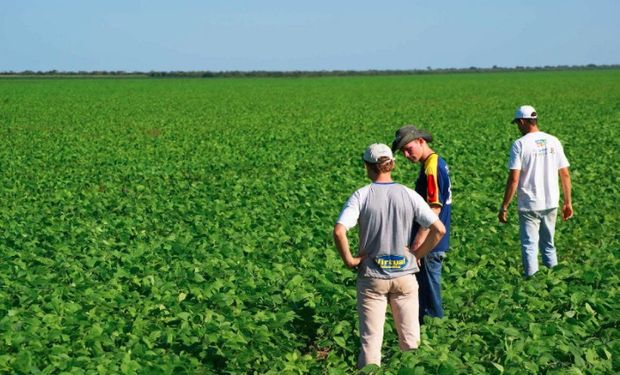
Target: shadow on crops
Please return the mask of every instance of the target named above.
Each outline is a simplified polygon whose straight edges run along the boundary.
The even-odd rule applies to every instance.
[[[315,309],[305,305],[302,303],[294,303],[291,307],[294,312],[296,317],[292,320],[291,324],[294,332],[296,332],[305,339],[306,347],[308,352],[312,351],[317,337],[317,332],[320,326],[319,324],[314,321]]]
[[[199,359],[200,363],[216,373],[221,373],[227,369],[228,362],[226,357],[218,353],[217,347],[209,347],[205,349],[201,343],[187,344],[180,342],[176,342],[170,345],[163,345],[162,347],[175,354],[183,353],[184,356]],[[177,373],[185,373],[181,371],[176,372]]]

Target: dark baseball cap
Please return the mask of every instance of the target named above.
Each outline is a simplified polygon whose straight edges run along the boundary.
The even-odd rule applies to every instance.
[[[412,141],[416,139],[421,138],[428,142],[432,142],[432,135],[428,132],[424,130],[416,128],[414,125],[405,125],[398,129],[396,133],[395,132],[395,137],[392,143],[392,151],[395,152],[399,150],[407,144]]]

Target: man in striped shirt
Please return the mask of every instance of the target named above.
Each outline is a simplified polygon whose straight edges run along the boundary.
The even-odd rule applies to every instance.
[[[407,159],[414,163],[421,163],[421,168],[416,181],[415,189],[417,193],[424,197],[431,208],[439,217],[446,229],[446,233],[441,240],[433,249],[431,253],[422,258],[420,270],[416,275],[419,285],[419,294],[420,302],[419,317],[421,325],[425,315],[442,318],[444,314],[442,305],[441,290],[441,283],[442,263],[449,249],[452,194],[448,167],[444,159],[432,150],[429,145],[433,138],[429,132],[419,129],[412,125],[407,125],[402,127],[396,132],[392,147],[393,152],[400,150]],[[427,229],[416,226],[414,230],[414,237],[413,250],[415,251],[429,234]]]

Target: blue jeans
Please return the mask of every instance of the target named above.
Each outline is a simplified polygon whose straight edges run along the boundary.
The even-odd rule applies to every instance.
[[[433,317],[443,318],[443,313],[441,293],[441,279],[442,263],[446,253],[438,251],[429,253],[422,259],[421,264],[420,271],[415,274],[419,285],[419,316],[420,324],[423,323],[424,316],[429,315]]]
[[[554,234],[557,215],[557,207],[551,209],[536,211],[519,211],[520,236],[522,257],[525,277],[530,277],[538,271],[538,252],[541,251],[543,264],[548,267],[551,268],[557,265],[557,258],[556,249],[554,243]]]

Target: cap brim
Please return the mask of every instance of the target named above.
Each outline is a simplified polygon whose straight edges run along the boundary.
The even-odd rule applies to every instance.
[[[395,139],[392,143],[391,149],[393,153],[394,153],[400,150],[400,144],[402,141],[402,139]]]
[[[396,152],[409,143],[414,140],[421,138],[428,142],[432,142],[433,139],[431,134],[425,131],[420,130],[415,133],[411,133],[404,136],[405,137],[395,139],[392,144],[392,152]]]
[[[393,153],[398,151],[408,143],[415,139],[416,139],[412,134],[408,134],[400,138],[395,139],[392,144],[392,151]]]

